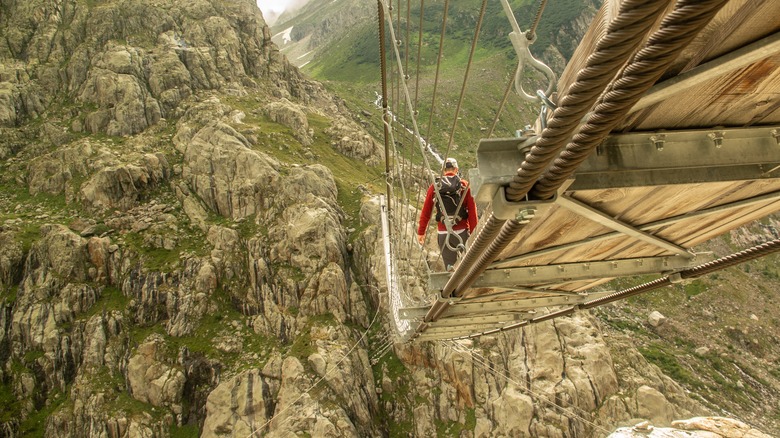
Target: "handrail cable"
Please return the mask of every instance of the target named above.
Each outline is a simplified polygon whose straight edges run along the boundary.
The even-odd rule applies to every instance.
[[[250,438],[260,431],[266,428],[274,419],[294,405],[311,391],[324,380],[334,371],[339,369],[339,365],[344,361],[363,340],[367,335],[371,328],[377,320],[381,306],[378,305],[374,316],[368,327],[365,330],[360,337],[336,364],[331,367],[326,366],[327,371],[297,398],[278,412],[277,412],[262,425],[247,436],[246,438]]]
[[[635,54],[612,85],[611,89],[601,97],[588,120],[542,177],[529,192],[529,196],[535,199],[551,199],[557,190],[575,171],[579,166],[626,115],[628,111],[663,74],[680,53],[704,28],[728,0],[679,0],[670,14],[664,18],[658,30],[653,33],[640,51]]]
[[[439,43],[438,54],[436,64],[436,69],[433,87],[431,105],[429,111],[429,117],[428,126],[425,138],[430,142],[431,136],[432,126],[435,107],[436,97],[439,79],[441,62],[443,54],[443,46],[446,29],[449,5],[449,0],[444,1],[442,25]],[[426,167],[430,168],[427,164],[426,162]]]
[[[585,115],[612,78],[611,73],[626,61],[669,1],[657,0],[626,0],[621,5],[619,15],[610,22],[606,35],[598,40],[595,51],[588,58],[586,66],[578,72],[577,81],[569,87],[542,133],[518,170],[507,192],[509,199],[515,202],[523,198],[534,183],[577,127],[581,118]],[[455,291],[462,291],[469,287],[511,241],[527,223],[526,219],[504,221],[491,214],[446,284],[441,294],[445,297],[451,297]],[[438,318],[449,305],[446,301],[436,301],[418,329],[418,334],[427,327],[427,323]]]
[[[425,168],[430,169],[430,164],[425,151],[425,146],[423,143],[423,139],[420,135],[416,119],[413,113],[410,119],[412,123],[414,136],[417,140],[423,156],[423,160],[425,164]],[[412,104],[410,94],[405,79],[400,82],[407,107],[412,109]],[[403,72],[402,62],[398,46],[397,44],[393,44],[394,52],[399,73]],[[392,20],[389,27],[392,41],[397,41]],[[452,229],[452,224],[448,221],[444,221],[445,225],[447,229],[447,233],[456,235]],[[440,205],[444,205],[442,198],[438,191],[434,189],[434,193]],[[432,173],[428,172],[431,182],[429,183],[434,184],[435,180]],[[379,0],[384,8],[389,8],[383,0]],[[393,144],[395,144],[393,139],[392,130],[388,130]],[[403,76],[401,73],[399,76]]]
[[[385,23],[384,10],[382,6],[381,0],[377,0],[379,33],[380,65],[381,83],[382,93],[381,100],[384,137],[385,171],[386,194],[389,200],[392,196],[392,187],[389,180],[390,170],[389,145],[389,110],[387,102],[387,78],[385,42]]]
[[[417,56],[416,68],[415,81],[415,90],[414,105],[415,115],[419,114],[418,113],[418,106],[419,84],[420,75],[421,55],[421,51],[423,35],[424,13],[424,0],[420,0],[420,9],[419,16],[420,16],[418,33]]]
[[[441,341],[447,347],[453,351],[471,355],[473,361],[481,368],[497,377],[503,378],[506,382],[514,384],[517,389],[556,409],[570,419],[576,419],[598,430],[607,434],[611,432],[585,417],[589,413],[578,407],[573,405],[569,408],[562,406],[551,400],[544,395],[532,390],[529,384],[525,384],[514,379],[502,372],[498,370],[490,364],[489,360],[473,349],[467,349],[453,340]]]
[[[452,125],[445,154],[444,155],[445,161],[449,156],[454,140],[455,132],[457,128],[458,120],[460,112],[465,95],[467,84],[473,61],[474,53],[475,53],[487,5],[487,0],[483,0],[481,7],[480,12],[470,50],[468,59],[465,70],[459,97],[456,107]]]
[[[572,314],[581,309],[587,310],[660,288],[672,285],[678,282],[695,278],[705,275],[762,257],[780,251],[780,238],[778,238],[752,247],[691,268],[658,278],[649,282],[634,286],[591,301],[557,310],[553,312],[506,326],[451,339],[458,340],[473,338],[520,328],[533,324]]]
[[[534,20],[529,30],[526,34],[526,37],[530,40],[535,40],[536,36],[536,30],[541,21],[541,17],[546,6],[548,0],[541,0]]]
[[[515,67],[515,69],[510,76],[510,80],[506,87],[501,101],[495,115],[494,119],[490,128],[487,134],[487,138],[491,138],[494,131],[496,127],[508,98],[510,92],[514,83],[514,78],[517,74],[520,68],[519,62]]]

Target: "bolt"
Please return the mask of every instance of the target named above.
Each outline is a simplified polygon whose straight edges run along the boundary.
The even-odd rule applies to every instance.
[[[664,149],[665,139],[665,134],[657,134],[659,135],[654,135],[650,137],[650,141],[654,144],[657,150],[657,151],[661,151]]]
[[[721,148],[725,134],[725,132],[723,131],[714,131],[716,132],[709,133],[708,136],[713,142],[716,147],[717,148]]]

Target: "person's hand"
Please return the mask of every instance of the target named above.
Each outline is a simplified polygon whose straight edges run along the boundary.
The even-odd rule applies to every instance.
[[[424,245],[425,237],[425,235],[423,234],[421,235],[417,235],[417,240],[418,242],[421,246]]]

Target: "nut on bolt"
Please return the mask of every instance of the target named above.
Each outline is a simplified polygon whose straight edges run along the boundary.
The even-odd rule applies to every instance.
[[[527,223],[534,217],[535,213],[535,208],[527,208],[519,211],[516,216],[515,220],[518,222],[523,223]]]

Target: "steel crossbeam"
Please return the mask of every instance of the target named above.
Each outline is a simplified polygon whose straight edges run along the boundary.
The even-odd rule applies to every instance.
[[[557,200],[558,205],[568,210],[594,221],[606,227],[645,242],[652,244],[683,257],[692,259],[693,255],[684,248],[666,240],[643,231],[623,222],[619,221],[600,211],[575,199],[560,196]]]
[[[441,318],[450,319],[454,317],[469,316],[475,317],[479,315],[514,314],[531,310],[541,307],[572,305],[579,304],[611,294],[614,291],[604,291],[570,296],[554,296],[495,301],[483,302],[459,302],[450,307]],[[398,315],[403,319],[422,320],[429,307],[401,308]],[[492,296],[488,295],[481,298],[489,298]]]
[[[778,178],[777,168],[780,164],[780,149],[778,145],[778,125],[746,128],[727,128],[619,134],[610,135],[600,147],[581,165],[569,190],[584,190],[748,180]],[[477,158],[478,167],[468,173],[477,202],[491,202],[500,187],[510,183],[527,152],[537,139],[534,135],[528,135],[518,138],[494,139],[481,140],[478,147]]]
[[[443,339],[464,336],[493,329],[498,329],[508,324],[494,323],[496,324],[484,323],[480,323],[476,324],[463,325],[456,327],[428,327],[424,333],[428,335],[435,335],[444,336],[439,339]],[[521,321],[511,322],[511,324],[516,324]]]
[[[485,287],[496,288],[552,283],[560,283],[583,280],[620,277],[624,276],[649,274],[673,271],[693,267],[693,260],[675,256],[636,258],[605,261],[586,262],[486,270],[474,283],[471,288],[481,288]],[[431,273],[429,277],[429,290],[441,290],[447,282],[451,273]]]
[[[525,315],[521,313],[507,314],[509,313],[502,313],[502,314],[456,317],[442,317],[435,321],[430,322],[429,325],[432,328],[439,328],[446,327],[459,328],[479,324],[502,324],[515,323],[526,319]]]
[[[777,134],[779,126],[762,127],[655,132],[641,133],[613,134],[579,167],[570,190],[581,190],[681,184],[685,184],[777,178],[779,174],[768,172],[780,165],[780,151]]]

